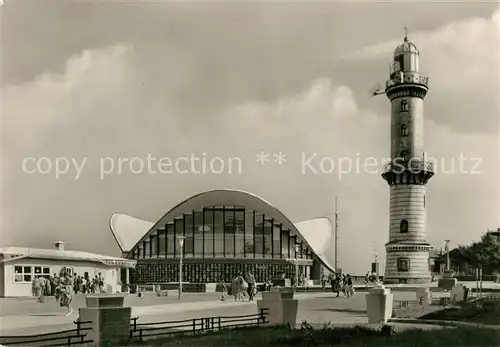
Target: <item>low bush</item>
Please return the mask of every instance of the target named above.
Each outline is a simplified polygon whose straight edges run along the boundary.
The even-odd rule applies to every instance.
[[[450,308],[434,312],[421,316],[420,319],[422,319],[452,321],[459,321],[483,324],[500,325],[500,301],[479,300],[472,302],[465,302]]]
[[[412,329],[395,332],[392,326],[384,326],[374,329],[361,326],[351,327],[334,327],[326,325],[319,329],[315,329],[308,322],[303,322],[300,329],[292,329],[282,326],[277,327],[243,328],[205,334],[197,337],[186,337],[163,339],[134,344],[132,346],[165,347],[171,347],[175,346],[184,347],[277,347],[283,346],[326,347],[359,347],[363,346],[396,347],[414,347],[418,346],[433,347],[459,347],[463,346],[478,347],[493,347],[498,346],[500,331],[487,328],[462,328],[458,329],[450,328],[428,330]]]

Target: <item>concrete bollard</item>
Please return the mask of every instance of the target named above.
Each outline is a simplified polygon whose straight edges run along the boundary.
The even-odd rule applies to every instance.
[[[274,287],[272,292],[262,292],[262,300],[258,300],[257,303],[258,313],[263,309],[267,309],[267,314],[266,319],[269,325],[275,325],[288,324],[295,329],[298,307],[298,300],[293,299],[294,293],[292,289],[288,288],[281,288],[277,291]]]
[[[369,291],[369,292],[366,296],[367,309],[368,317],[368,323],[386,323],[390,319],[392,315],[393,301],[393,295],[390,290],[386,288],[382,285],[378,285]]]
[[[456,302],[461,302],[465,301],[465,288],[463,284],[455,284],[451,290],[450,295],[450,297],[451,301],[455,303]]]
[[[113,345],[118,345],[130,336],[131,307],[123,307],[124,295],[118,294],[99,294],[85,296],[87,307],[79,309],[79,322],[92,322],[91,326],[92,330],[86,331],[87,335],[87,339],[94,341],[92,346]]]
[[[457,279],[453,277],[455,273],[451,270],[446,270],[444,274],[443,278],[439,279],[438,282],[438,287],[442,289],[449,290],[451,290],[457,283]]]

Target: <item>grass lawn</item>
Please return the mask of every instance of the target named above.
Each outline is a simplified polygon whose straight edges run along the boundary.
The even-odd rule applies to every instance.
[[[498,346],[500,339],[500,331],[486,328],[464,328],[456,329],[452,328],[433,330],[405,330],[398,333],[392,333],[384,328],[376,330],[363,327],[333,328],[318,330],[311,329],[291,330],[285,327],[261,328],[243,328],[215,333],[211,333],[196,337],[186,337],[170,338],[146,341],[142,343],[130,344],[128,346],[169,347],[177,346],[182,347],[263,347],[293,346],[324,347],[336,346],[341,347],[345,346],[354,347],[370,346],[391,347],[414,347],[418,346],[432,347],[437,346],[448,347],[463,346],[492,347]]]
[[[493,325],[500,325],[500,301],[495,301],[480,300],[473,302],[465,302],[453,307],[439,311],[434,312],[421,316],[420,319],[444,320],[453,321],[459,321]]]

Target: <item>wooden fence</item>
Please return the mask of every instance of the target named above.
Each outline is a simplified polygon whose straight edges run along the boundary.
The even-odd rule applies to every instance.
[[[142,341],[147,338],[165,336],[175,334],[190,334],[194,335],[209,331],[219,331],[232,328],[251,326],[259,326],[268,323],[266,319],[268,314],[268,309],[261,309],[259,313],[253,314],[233,316],[219,316],[172,321],[157,322],[149,323],[137,323],[139,317],[132,318],[132,322],[130,332],[130,338]]]
[[[131,318],[129,339],[138,339],[141,341],[148,338],[157,337],[174,334],[195,334],[210,331],[219,331],[232,328],[251,326],[259,326],[268,323],[267,319],[268,309],[261,309],[259,313],[253,314],[234,316],[222,316],[198,318],[194,318],[185,320],[144,323],[138,323],[139,317]],[[46,347],[59,346],[73,346],[94,343],[87,335],[87,331],[92,330],[90,321],[85,322],[75,321],[77,328],[58,332],[28,335],[4,336],[0,336],[0,345],[11,346],[42,346]]]
[[[0,336],[0,345],[12,346],[16,345],[23,346],[69,346],[80,345],[93,342],[92,340],[88,340],[86,331],[91,330],[92,329],[90,321],[86,322],[75,321],[77,328],[58,332],[28,335],[8,336]]]

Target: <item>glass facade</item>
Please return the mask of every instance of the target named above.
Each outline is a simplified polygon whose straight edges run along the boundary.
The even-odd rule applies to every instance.
[[[185,237],[183,252],[184,281],[200,283],[206,282],[213,283],[221,279],[229,280],[239,271],[253,271],[257,281],[266,281],[281,272],[293,274],[295,270],[294,259],[300,259],[301,271],[305,271],[307,275],[313,259],[313,252],[295,235],[280,222],[258,211],[242,207],[228,206],[211,206],[175,217],[155,231],[134,247],[127,257],[138,260],[137,268],[131,272],[131,283],[162,283],[178,281],[178,263],[181,252],[177,236]]]

